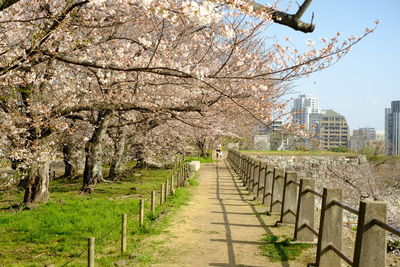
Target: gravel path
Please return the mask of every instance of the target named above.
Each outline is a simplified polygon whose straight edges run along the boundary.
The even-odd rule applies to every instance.
[[[267,216],[260,214],[266,211],[266,207],[250,205],[251,197],[243,187],[241,183],[228,166],[225,161],[214,164],[204,164],[201,168],[199,182],[199,186],[195,189],[192,201],[179,212],[170,227],[168,241],[163,245],[171,252],[163,264],[157,264],[152,266],[272,266],[305,266],[284,262],[269,262],[267,257],[260,255],[261,238],[266,233],[271,233],[268,226],[274,223],[277,218],[273,216]]]

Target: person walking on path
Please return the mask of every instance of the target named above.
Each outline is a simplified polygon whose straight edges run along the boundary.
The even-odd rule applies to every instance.
[[[216,157],[217,159],[221,159],[223,154],[222,153],[222,148],[221,144],[218,144],[216,150]]]

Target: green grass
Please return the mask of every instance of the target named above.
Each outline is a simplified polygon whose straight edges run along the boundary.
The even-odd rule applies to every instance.
[[[357,153],[351,152],[341,152],[321,151],[266,151],[246,150],[241,150],[240,152],[247,154],[257,155],[261,155],[282,156],[331,156],[336,157],[340,156],[351,157],[357,157],[358,155]]]
[[[140,171],[141,176],[132,174],[115,183],[105,184],[99,184],[91,195],[80,193],[81,180],[52,182],[50,186],[51,200],[33,210],[25,210],[18,212],[14,210],[0,210],[0,266],[40,266],[51,263],[60,265],[76,256],[78,252],[85,249],[87,245],[87,237],[92,236],[96,237],[96,262],[101,266],[112,266],[112,262],[121,259],[127,259],[129,255],[123,255],[119,252],[121,213],[128,213],[128,252],[132,253],[137,250],[141,240],[146,236],[162,232],[169,223],[171,213],[174,209],[187,203],[190,198],[190,191],[186,188],[177,188],[175,196],[169,196],[167,201],[161,206],[157,206],[155,214],[150,214],[150,191],[159,189],[161,184],[173,173],[169,168],[165,170],[149,169]],[[0,195],[1,204],[4,208],[22,199],[22,191],[13,191],[12,193]],[[145,224],[140,228],[138,224],[138,199],[144,197],[146,201],[146,213]],[[81,266],[85,264],[86,258],[86,250],[81,256],[74,260],[71,266]],[[133,259],[139,263],[151,262],[150,255],[139,255]],[[190,185],[196,183],[188,181]],[[160,220],[154,221],[160,216]]]
[[[200,163],[212,163],[217,162],[210,157],[186,157],[185,160],[185,162],[198,161],[200,161]]]
[[[276,262],[277,261],[286,261],[295,260],[304,250],[308,249],[312,245],[303,243],[291,243],[291,239],[287,238],[281,238],[275,235],[265,235],[263,240],[268,242],[262,245],[261,246],[261,254],[268,257],[272,261]]]

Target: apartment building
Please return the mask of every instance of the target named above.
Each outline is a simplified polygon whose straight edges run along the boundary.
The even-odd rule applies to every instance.
[[[349,147],[350,149],[357,152],[360,152],[366,148],[370,145],[371,141],[375,141],[377,138],[376,129],[371,127],[362,127],[364,128],[360,128],[357,130],[353,130],[353,133],[351,137],[350,136]]]
[[[294,99],[294,102],[292,110],[292,122],[304,125],[306,129],[315,132],[316,126],[318,122],[320,112],[319,99],[309,94],[298,95],[298,98]]]
[[[346,120],[344,116],[330,109],[328,110],[322,110],[319,118],[319,122],[317,126],[317,132],[321,147],[325,149],[330,149],[328,148],[343,146],[348,147],[349,133],[349,128]]]

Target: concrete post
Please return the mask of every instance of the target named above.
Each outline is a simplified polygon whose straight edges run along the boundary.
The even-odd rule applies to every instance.
[[[315,194],[308,192],[304,192],[307,190],[315,190],[315,179],[300,179],[300,184],[298,202],[296,214],[297,214],[295,226],[294,239],[298,241],[310,242],[314,242],[315,238],[314,234],[311,230],[304,226],[305,224],[314,229],[315,223]]]
[[[127,232],[127,214],[122,214],[121,234],[121,251],[122,253],[126,252],[126,248]]]
[[[341,267],[341,258],[335,254],[335,252],[327,248],[330,244],[340,251],[342,251],[343,210],[340,206],[332,205],[331,201],[335,200],[339,202],[342,201],[342,189],[333,189],[323,188],[323,195],[322,204],[318,241],[316,262],[317,266],[326,267]]]
[[[88,267],[94,267],[95,257],[95,238],[93,237],[89,237],[88,240]]]
[[[249,169],[249,161],[247,157],[245,155],[244,171],[243,179],[242,183],[243,181],[243,186],[246,186],[248,177]]]
[[[250,171],[250,177],[248,185],[248,188],[250,192],[253,190],[254,182],[255,166],[255,162],[252,158],[251,162]]]
[[[267,203],[269,204],[271,203],[272,195],[273,174],[273,166],[269,164],[267,164],[265,168],[264,184],[263,195],[263,202],[261,203],[265,204]]]
[[[164,194],[165,192],[164,185],[164,184],[161,185],[161,189],[160,192],[161,190],[160,195],[160,204],[163,204],[165,196],[164,198]]]
[[[353,264],[354,267],[372,266],[381,267],[385,267],[386,255],[386,239],[387,235],[386,230],[376,225],[374,225],[370,222],[374,219],[378,220],[386,224],[387,214],[387,207],[385,202],[371,201],[361,201],[360,205],[357,229],[357,233],[354,253]]]
[[[256,161],[255,170],[255,179],[254,188],[252,189],[256,190],[256,196],[258,196],[259,195],[258,190],[260,186],[260,179],[261,165],[261,161],[259,160]]]
[[[296,220],[297,198],[297,172],[286,172],[284,181],[283,200],[281,212],[280,222],[286,224],[295,224]]]
[[[139,206],[139,224],[141,227],[144,223],[144,200],[142,199],[140,199]]]
[[[283,168],[277,168],[275,167],[273,172],[272,191],[272,195],[270,209],[271,212],[275,212],[277,213],[281,212],[283,196],[283,192],[284,182],[285,172]]]
[[[240,153],[239,160],[239,164],[238,175],[239,179],[242,179],[243,161],[243,157]]]
[[[257,193],[257,197],[261,196],[260,195],[260,189],[264,187],[265,177],[265,171],[266,163],[260,161],[259,170],[259,175],[258,173],[259,180],[258,178]]]

